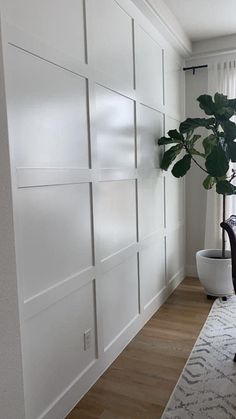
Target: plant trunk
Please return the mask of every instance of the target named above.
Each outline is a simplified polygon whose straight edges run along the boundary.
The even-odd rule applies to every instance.
[[[224,260],[225,256],[226,244],[225,234],[225,230],[223,229],[222,229],[222,257]],[[223,195],[223,222],[225,222],[226,216],[225,217],[226,211],[226,195]]]

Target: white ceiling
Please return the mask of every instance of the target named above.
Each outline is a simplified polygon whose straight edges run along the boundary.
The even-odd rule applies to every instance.
[[[169,8],[182,26],[186,33],[192,41],[196,41],[211,38],[230,35],[236,33],[236,0],[162,0]]]

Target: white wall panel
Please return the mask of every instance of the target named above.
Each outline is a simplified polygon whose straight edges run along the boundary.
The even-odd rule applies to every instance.
[[[160,167],[160,159],[161,149],[157,145],[156,140],[163,135],[163,114],[143,105],[140,105],[137,110],[137,115],[138,137],[137,143],[138,163],[138,167],[153,168]]]
[[[85,61],[84,27],[83,4],[83,0],[23,0],[19,1],[11,0],[0,0],[1,11],[4,18],[9,22],[42,41],[52,46],[58,50],[70,56],[76,57],[75,60],[81,61]]]
[[[134,105],[133,101],[107,89],[100,86],[96,86],[96,121],[97,141],[98,163],[101,168],[134,168],[135,160],[134,148],[135,144],[134,111]]]
[[[174,117],[170,117],[166,115],[165,118],[165,135],[167,135],[168,131],[172,129],[177,129],[178,131],[179,127],[180,122],[176,119]]]
[[[153,175],[139,180],[138,185],[139,219],[139,235],[141,240],[150,235],[158,230],[163,230],[164,226],[164,180],[162,175],[157,175],[156,173]]]
[[[91,219],[90,202],[90,192],[88,183],[79,185],[72,185],[21,189],[18,193],[18,208],[19,230],[18,242],[19,250],[19,273],[24,285],[24,298],[26,299],[46,289],[92,265]]]
[[[166,217],[166,226],[168,230],[172,230],[177,228],[181,222],[183,225],[185,218],[185,178],[176,178],[172,175],[170,169],[165,175],[165,195]],[[165,120],[165,130],[167,135],[168,131],[172,129],[179,129],[179,123],[176,119],[167,116]],[[182,158],[184,154],[181,154],[178,158]]]
[[[165,187],[166,185],[166,225],[167,229],[173,229],[177,227],[180,223],[184,223],[185,215],[185,182],[183,178],[175,178],[170,172],[166,176]]]
[[[161,291],[165,285],[165,248],[164,239],[162,235],[156,237],[156,241],[152,245],[143,247],[140,253],[140,279],[141,289],[142,303],[144,307],[148,305],[157,295]]]
[[[9,137],[11,158],[18,282],[23,342],[23,365],[27,419],[63,419],[76,402],[160,306],[166,297],[182,278],[184,262],[184,184],[160,171],[160,149],[155,142],[164,132],[178,125],[182,106],[179,65],[181,61],[130,0],[54,0],[30,1],[0,0],[1,10],[7,19],[25,32],[4,24],[4,57]],[[92,335],[91,348],[84,352],[83,332],[91,328]]]
[[[167,268],[167,280],[170,281],[179,273],[179,271],[184,269],[185,261],[185,253],[184,249],[185,245],[185,230],[183,225],[181,228],[177,228],[167,235],[166,240],[166,246]]]
[[[136,25],[135,28],[135,44],[136,52],[135,56],[136,70],[136,86],[141,102],[147,105],[149,105],[157,109],[161,109],[163,104],[163,72],[162,49],[140,26]]]
[[[38,418],[43,412],[61,393],[95,359],[95,343],[94,302],[93,285],[91,281],[88,285],[81,288],[77,291],[53,305],[38,316],[33,317],[26,322],[24,334],[24,349],[25,365],[24,369],[26,398],[26,406],[27,418],[34,419]],[[84,331],[91,329],[91,345],[89,349],[84,350]]]
[[[133,55],[132,32],[132,20],[118,4],[115,0],[86,0],[86,10],[88,34],[88,52],[89,62],[98,70],[105,74],[109,80],[113,80],[115,84],[123,91],[131,91],[133,88]]]
[[[165,104],[167,109],[167,113],[172,116],[176,116],[177,119],[181,119],[184,111],[183,82],[183,72],[182,67],[175,54],[165,52],[165,65],[164,67],[165,71],[164,75],[165,85]]]
[[[139,307],[138,304],[138,284],[137,261],[137,257],[135,256],[127,260],[102,276],[101,284],[102,290],[102,310],[104,341],[104,349],[106,349],[119,334],[138,314]]]
[[[135,181],[117,181],[115,182],[100,182],[98,185],[98,200],[96,204],[96,211],[97,223],[99,231],[99,241],[100,257],[103,259],[136,242],[136,208],[135,185]]]
[[[9,100],[10,135],[13,141],[12,145],[15,156],[15,164],[19,167],[88,167],[88,132],[86,98],[86,83],[84,79],[14,47],[9,47],[9,54],[8,90]]]

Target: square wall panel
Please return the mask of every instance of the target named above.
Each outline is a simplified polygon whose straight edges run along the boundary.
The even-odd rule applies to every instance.
[[[127,260],[102,276],[101,281],[102,309],[104,345],[105,350],[112,342],[132,320],[137,316],[139,311],[138,298],[138,282],[137,259],[137,255]]]
[[[162,53],[162,49],[140,26],[136,25],[135,28],[135,52],[136,74],[136,89],[141,102],[157,109],[163,108],[163,72]]]
[[[9,131],[11,144],[16,166],[21,167],[73,167],[88,168],[88,133],[87,114],[86,83],[85,79],[14,47],[9,47],[9,71],[7,75],[7,91],[9,99]]]
[[[19,273],[23,282],[24,294],[25,299],[26,299],[46,289],[92,265],[92,242],[90,196],[90,191],[89,184],[82,184],[78,185],[73,185],[29,188],[18,190],[18,222],[19,226],[17,234],[17,246],[19,254]]]
[[[132,20],[118,4],[115,0],[86,0],[86,9],[88,36],[88,49],[89,63],[96,69],[103,73],[109,80],[113,80],[116,86],[123,91],[127,90],[129,91],[133,89],[133,52],[132,29]]]
[[[141,240],[159,230],[163,230],[164,226],[164,179],[162,175],[155,173],[154,175],[147,178],[140,179],[138,183],[139,223],[139,236]]]
[[[164,236],[157,236],[156,241],[149,246],[143,247],[140,252],[140,277],[141,289],[142,303],[144,307],[156,296],[162,290],[165,285],[165,253]]]
[[[182,119],[181,116],[184,112],[184,99],[183,95],[184,77],[184,73],[182,69],[183,65],[179,63],[176,56],[169,53],[165,53],[165,63],[164,67],[165,71],[164,74],[165,74],[164,78],[165,82],[165,103],[168,114],[178,119]]]
[[[169,171],[166,175],[165,184],[166,208],[166,225],[167,229],[173,229],[177,228],[179,224],[184,222],[185,216],[185,178],[175,178]]]
[[[50,406],[81,373],[94,361],[96,356],[95,345],[95,325],[94,296],[93,283],[91,282],[77,291],[72,293],[52,306],[26,321],[24,328],[24,345],[23,349],[24,361],[24,378],[26,402],[26,414],[28,419],[35,419],[44,416],[43,411]],[[85,352],[84,348],[84,332],[91,329],[91,345]]]
[[[96,221],[98,230],[99,252],[101,259],[108,257],[132,244],[136,241],[136,200],[135,181],[131,180],[127,181],[120,181],[100,182],[97,187],[96,202],[95,206],[96,210]]]
[[[69,56],[73,56],[73,61],[85,61],[84,25],[83,0],[22,0],[18,1],[14,0],[1,0],[1,11],[7,21],[17,27],[24,30],[27,34],[31,34],[43,42],[47,44]]]
[[[165,135],[167,136],[168,131],[171,130],[175,129],[179,130],[179,128],[180,122],[176,119],[165,115]]]
[[[134,105],[133,101],[103,87],[96,85],[96,124],[98,156],[98,166],[102,168],[134,168],[135,164],[135,146],[134,119]]]
[[[152,109],[146,106],[139,105],[137,109],[137,129],[138,137],[137,141],[138,163],[138,167],[151,168],[155,168],[160,167],[161,148],[156,144],[156,140],[163,135],[163,114]]]
[[[167,271],[167,278],[168,282],[172,280],[180,271],[180,270],[185,268],[185,231],[184,226],[168,233],[166,239],[166,249]]]

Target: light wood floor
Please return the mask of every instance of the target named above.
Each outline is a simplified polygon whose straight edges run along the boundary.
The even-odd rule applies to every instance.
[[[67,417],[67,419],[89,419],[93,418],[108,419],[159,419],[161,415],[196,340],[211,308],[212,302],[206,299],[199,281],[195,279],[186,278],[164,304],[126,348]]]

